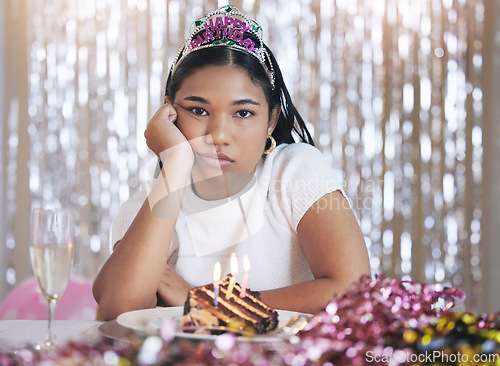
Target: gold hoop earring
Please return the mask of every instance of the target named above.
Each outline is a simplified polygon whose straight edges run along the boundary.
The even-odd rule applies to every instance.
[[[271,146],[267,149],[263,151],[265,152],[262,152],[267,155],[268,154],[272,152],[275,149],[276,145],[276,141],[272,135],[268,135],[268,140],[269,138],[271,142]]]

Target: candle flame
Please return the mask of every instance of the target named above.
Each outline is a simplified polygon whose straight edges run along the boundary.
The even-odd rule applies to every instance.
[[[238,263],[237,258],[235,254],[236,253],[232,253],[231,258],[231,272],[234,276],[235,275],[238,273]]]
[[[218,260],[215,264],[214,268],[213,277],[214,282],[216,282],[220,281],[221,277],[221,265],[219,261]]]
[[[240,297],[244,299],[246,295],[247,285],[249,277],[250,264],[249,259],[247,255],[244,255],[243,262],[245,273],[241,287],[242,289],[240,293]]]
[[[243,262],[245,272],[249,272],[250,268],[250,264],[249,259],[247,255],[244,255]]]

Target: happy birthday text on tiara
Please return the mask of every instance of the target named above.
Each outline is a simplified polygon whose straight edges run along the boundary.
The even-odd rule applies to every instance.
[[[234,41],[251,53],[254,53],[255,43],[249,38],[245,38],[244,34],[247,30],[251,30],[252,26],[247,24],[246,22],[234,17],[226,16],[219,16],[214,19],[212,18],[204,22],[205,32],[204,32],[191,40],[191,45],[193,49],[203,44],[208,43],[213,40],[226,38]]]

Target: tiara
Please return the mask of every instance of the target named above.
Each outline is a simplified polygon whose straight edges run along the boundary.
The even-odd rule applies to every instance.
[[[223,46],[250,54],[257,58],[266,72],[274,89],[275,83],[275,74],[269,54],[265,48],[262,39],[262,27],[254,20],[248,17],[234,6],[230,5],[226,5],[218,8],[214,11],[201,17],[193,23],[194,28],[186,41],[181,47],[174,60],[170,73],[171,77],[183,60],[191,53],[198,50],[214,47]]]

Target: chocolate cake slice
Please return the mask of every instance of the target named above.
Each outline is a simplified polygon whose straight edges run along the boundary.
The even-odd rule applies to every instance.
[[[217,303],[214,307],[214,287],[213,283],[207,285],[194,288],[190,290],[184,308],[184,314],[181,320],[181,326],[188,326],[190,325],[199,327],[226,326],[235,327],[240,330],[248,329],[249,326],[258,334],[262,334],[270,331],[276,328],[278,324],[278,313],[262,301],[258,292],[247,289],[244,297],[240,297],[242,289],[240,285],[236,282],[227,299],[228,288],[232,277],[230,273],[219,283],[219,294]]]

